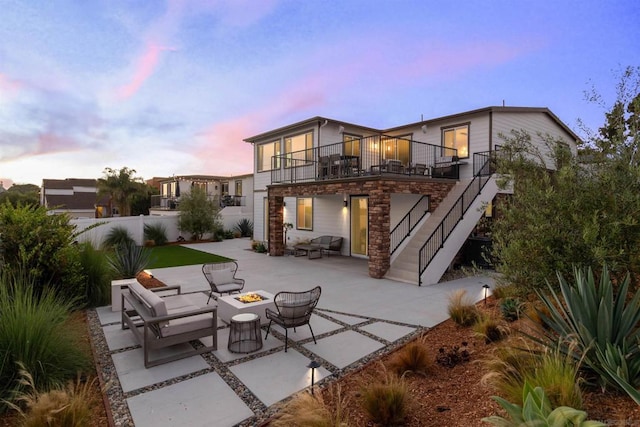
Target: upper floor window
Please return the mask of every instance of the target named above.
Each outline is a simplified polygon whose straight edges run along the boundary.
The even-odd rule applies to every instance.
[[[343,134],[344,155],[360,156],[360,141],[362,137],[357,135],[347,134]]]
[[[228,195],[229,193],[229,183],[227,182],[222,182],[221,185],[221,191],[222,195]]]
[[[469,124],[465,124],[458,126],[443,129],[442,138],[442,143],[443,147],[452,148],[457,150],[457,156],[460,158],[469,158]]]
[[[280,160],[278,157],[274,158],[272,157],[281,155],[280,148],[280,141],[274,141],[272,142],[258,145],[257,149],[258,151],[257,170],[258,172],[271,170],[274,169],[278,169],[280,166]]]
[[[313,132],[309,130],[309,132],[285,138],[284,140],[286,159],[285,167],[294,167],[303,165],[312,160],[313,156]]]
[[[312,230],[313,218],[313,198],[298,198],[297,202],[296,221],[297,229],[302,230]]]
[[[235,183],[235,196],[242,196],[242,181],[240,180],[236,180]]]
[[[403,135],[396,137],[390,137],[384,136],[381,138],[382,150],[382,159],[393,159],[400,160],[406,167],[410,162],[410,145],[411,135]]]

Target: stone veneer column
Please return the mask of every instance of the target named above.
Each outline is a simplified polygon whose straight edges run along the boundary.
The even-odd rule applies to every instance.
[[[283,227],[283,218],[284,198],[281,196],[274,196],[270,190],[269,193],[268,199],[269,207],[269,254],[272,256],[284,256],[284,245],[283,240],[284,236]]]
[[[389,238],[390,228],[390,193],[379,187],[369,193],[369,259],[368,263],[369,273],[370,277],[379,278],[383,278],[390,266],[390,242]]]

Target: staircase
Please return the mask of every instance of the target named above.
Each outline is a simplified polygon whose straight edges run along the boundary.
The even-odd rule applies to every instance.
[[[438,282],[452,261],[483,214],[483,206],[494,198],[498,191],[495,177],[491,176],[471,203],[466,211],[437,250],[419,278],[421,249],[423,250],[426,242],[435,233],[440,232],[445,217],[449,214],[456,204],[460,205],[461,198],[471,183],[473,179],[461,180],[456,184],[434,212],[430,215],[408,236],[396,255],[392,260],[390,268],[385,277],[391,279],[416,284],[434,284]]]

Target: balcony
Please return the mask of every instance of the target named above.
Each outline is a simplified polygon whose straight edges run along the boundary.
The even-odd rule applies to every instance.
[[[459,164],[457,150],[407,139],[382,135],[384,136],[374,136],[277,155],[272,157],[271,184],[296,183],[384,175],[399,175],[455,179],[459,179]]]
[[[151,209],[156,210],[174,211],[179,209],[180,197],[178,196],[173,196],[151,195]],[[232,196],[228,195],[222,196],[211,194],[207,195],[208,199],[214,201],[214,203],[222,209],[223,208],[229,206],[246,206],[246,196]]]

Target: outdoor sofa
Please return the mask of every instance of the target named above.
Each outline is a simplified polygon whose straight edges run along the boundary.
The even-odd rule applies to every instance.
[[[313,239],[307,244],[294,245],[295,256],[308,255],[309,258],[314,258],[313,254],[316,253],[322,255],[324,252],[328,257],[331,251],[341,253],[343,238],[336,236],[325,235]]]
[[[217,350],[217,306],[209,306],[201,308],[190,300],[188,296],[181,294],[180,286],[171,286],[147,289],[138,282],[129,284],[129,292],[122,292],[122,329],[130,328],[138,342],[143,348],[145,368],[207,352]],[[187,342],[209,336],[213,338],[211,346],[203,345],[196,349],[149,361],[149,351]]]

